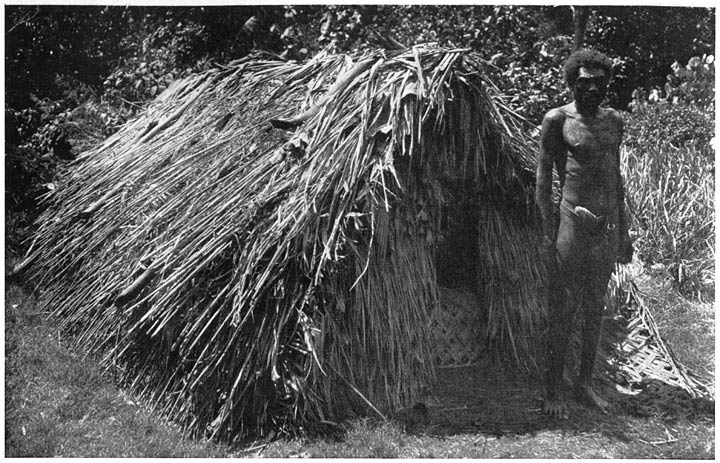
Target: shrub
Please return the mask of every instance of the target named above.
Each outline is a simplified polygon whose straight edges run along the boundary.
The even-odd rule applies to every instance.
[[[558,37],[536,42],[533,47],[532,51],[525,55],[531,55],[532,59],[525,63],[520,60],[512,60],[508,63],[506,57],[497,55],[492,59],[492,63],[499,66],[503,69],[499,83],[504,93],[509,96],[510,105],[522,116],[536,124],[540,123],[544,114],[550,108],[560,106],[573,99],[562,75],[562,63],[571,53],[571,37]]]
[[[37,197],[53,188],[52,180],[56,170],[57,162],[52,156],[44,156],[31,146],[18,147],[11,145],[6,147],[5,162],[5,196],[6,206],[9,211],[32,210],[38,207]]]
[[[162,22],[150,30],[150,24],[132,32],[121,40],[121,47],[127,51],[118,59],[118,64],[103,82],[104,92],[103,99],[116,106],[137,105],[151,100],[176,79],[186,76],[199,69],[197,65],[191,65],[192,59],[187,59],[193,50],[201,48],[204,28],[197,24],[191,24],[173,26]]]
[[[692,105],[685,105],[665,103],[649,104],[636,102],[630,115],[626,119],[625,144],[629,147],[640,150],[639,152],[648,151],[644,145],[651,141],[665,142],[675,147],[691,147],[698,149],[708,148],[710,141],[714,136],[714,114]]]
[[[667,100],[675,102],[682,102],[690,104],[694,104],[702,108],[709,109],[714,106],[715,87],[714,68],[714,55],[706,55],[701,58],[696,56],[689,59],[687,66],[681,66],[676,60],[672,66],[673,73],[667,76],[668,81],[665,85],[665,91],[667,95]]]
[[[5,144],[6,188],[6,206],[10,212],[27,212],[31,216],[38,212],[39,205],[38,196],[48,192],[58,168],[65,161],[74,159],[75,155],[112,134],[125,122],[132,112],[126,109],[113,107],[107,103],[102,103],[89,86],[71,78],[57,76],[55,80],[57,87],[63,89],[60,99],[41,98],[31,95],[33,106],[19,110],[5,107],[7,140]]]

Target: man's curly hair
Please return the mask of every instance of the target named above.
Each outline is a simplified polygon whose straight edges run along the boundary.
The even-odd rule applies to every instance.
[[[571,87],[574,83],[578,76],[580,67],[588,67],[604,69],[609,77],[612,72],[612,60],[604,54],[595,50],[589,49],[581,49],[571,54],[565,61],[563,66],[563,70],[565,81]]]

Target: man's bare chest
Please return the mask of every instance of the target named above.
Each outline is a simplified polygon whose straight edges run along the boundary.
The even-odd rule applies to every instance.
[[[563,138],[569,152],[574,157],[579,161],[598,161],[597,157],[610,157],[618,151],[621,141],[621,130],[618,124],[614,121],[608,118],[599,118],[591,121],[587,121],[580,118],[567,117],[563,126]]]

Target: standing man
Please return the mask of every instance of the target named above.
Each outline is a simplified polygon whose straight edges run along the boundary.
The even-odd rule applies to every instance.
[[[626,263],[631,260],[633,251],[624,218],[624,189],[620,172],[619,150],[623,134],[623,122],[619,113],[611,108],[601,108],[610,79],[612,62],[603,54],[593,50],[579,50],[571,55],[564,64],[564,77],[574,96],[574,101],[564,106],[550,110],[543,119],[537,172],[536,201],[542,217],[544,248],[551,262],[549,275],[546,391],[545,412],[557,418],[568,418],[568,408],[564,391],[563,372],[574,315],[578,312],[583,319],[581,362],[578,379],[574,382],[575,398],[605,411],[609,404],[595,392],[592,386],[592,373],[601,330],[605,291],[616,262]],[[560,208],[552,201],[552,167],[557,169],[561,187]]]

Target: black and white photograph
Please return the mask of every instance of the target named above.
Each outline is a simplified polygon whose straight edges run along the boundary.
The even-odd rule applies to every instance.
[[[4,3],[4,336],[5,458],[67,458],[658,459],[715,459],[715,81],[716,7],[708,4],[434,3],[174,3],[130,1],[88,4]]]

